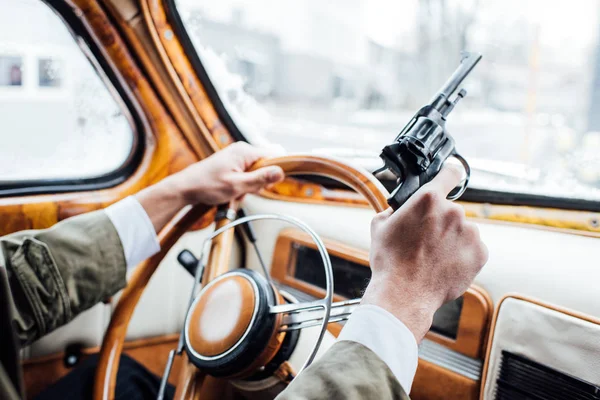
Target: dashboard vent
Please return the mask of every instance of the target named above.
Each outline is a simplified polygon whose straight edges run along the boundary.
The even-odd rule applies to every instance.
[[[371,278],[371,271],[369,267],[341,257],[330,255],[334,277],[334,287],[335,293],[349,299],[361,297]],[[288,263],[288,273],[296,280],[304,282],[325,290],[326,285],[325,274],[323,270],[321,256],[318,251],[310,247],[294,243]],[[434,315],[431,330],[436,333],[451,339],[456,339],[463,305],[463,297],[457,299],[442,306]]]
[[[563,373],[523,357],[507,351],[502,351],[500,371],[497,381],[495,400],[502,400],[600,400],[600,387],[577,378]]]

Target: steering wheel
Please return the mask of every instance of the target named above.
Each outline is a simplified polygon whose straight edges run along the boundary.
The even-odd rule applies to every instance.
[[[286,323],[282,314],[292,311],[296,313],[309,312],[315,310],[315,303],[286,304],[277,289],[255,271],[249,270],[228,271],[229,259],[233,242],[233,231],[227,228],[228,218],[216,219],[216,228],[202,277],[203,288],[190,305],[182,336],[186,350],[176,389],[175,399],[184,400],[200,399],[203,387],[210,386],[213,376],[230,379],[249,376],[273,360],[289,332],[280,328]],[[210,208],[204,205],[196,205],[179,215],[158,234],[162,250],[136,268],[121,296],[113,314],[101,348],[95,379],[94,400],[114,400],[117,373],[127,329],[135,308],[149,280],[166,254],[182,235],[188,231]],[[262,160],[253,166],[252,170],[268,166],[280,166],[287,175],[317,175],[333,179],[342,183],[364,196],[374,210],[380,212],[388,208],[387,202],[388,192],[371,173],[338,160],[326,157],[301,155],[294,155]],[[327,323],[327,314],[322,320],[322,337]],[[310,362],[320,343],[319,338],[313,349]],[[295,222],[292,217],[281,217],[288,222]],[[329,290],[329,308],[331,305],[331,284]],[[322,307],[327,296],[316,305]],[[168,364],[173,363],[172,352]],[[296,223],[301,228],[306,227],[301,223]]]

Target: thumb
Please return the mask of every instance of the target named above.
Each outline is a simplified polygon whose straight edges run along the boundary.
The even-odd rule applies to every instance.
[[[269,166],[252,171],[243,173],[240,178],[243,190],[246,193],[258,191],[267,185],[279,182],[284,179],[284,172],[279,166]]]

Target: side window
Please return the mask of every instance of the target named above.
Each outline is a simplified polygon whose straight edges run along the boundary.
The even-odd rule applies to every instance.
[[[12,0],[0,2],[0,188],[8,188],[15,184],[27,187],[29,181],[37,181],[30,186],[39,185],[40,181],[56,184],[108,176],[121,169],[134,150],[134,130],[131,118],[108,79],[96,68],[86,55],[91,53],[82,40],[73,36],[60,16],[40,0]]]

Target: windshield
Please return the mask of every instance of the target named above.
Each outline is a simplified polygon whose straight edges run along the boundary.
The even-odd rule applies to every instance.
[[[462,85],[469,93],[449,117],[447,127],[456,140],[458,151],[467,158],[473,170],[471,187],[500,191],[592,200],[600,200],[600,45],[598,38],[600,9],[598,0],[550,3],[542,0],[432,0],[426,1],[340,0],[332,1],[302,0],[206,1],[176,0],[177,9],[208,74],[235,123],[250,142],[278,144],[290,152],[308,152],[361,159],[377,164],[377,156],[384,145],[389,144],[420,107],[427,103],[458,65],[461,50],[482,52],[484,58]]]

